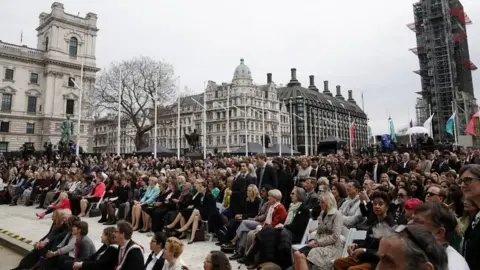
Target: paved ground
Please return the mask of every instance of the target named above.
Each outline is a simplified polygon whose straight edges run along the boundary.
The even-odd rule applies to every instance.
[[[49,216],[42,220],[38,220],[35,216],[36,209],[31,207],[19,206],[14,206],[0,205],[0,229],[6,230],[26,239],[35,242],[47,233],[51,224],[51,220]],[[203,264],[205,256],[212,250],[220,250],[213,242],[199,242],[188,245],[185,239],[185,248],[181,259],[188,265],[191,270],[203,269]],[[100,239],[104,226],[97,222],[99,218],[84,218],[89,224],[89,236],[95,244],[98,249],[101,246]],[[145,247],[145,259],[150,252],[149,248],[150,238],[144,234],[135,232],[133,238],[137,242]],[[232,262],[232,269],[237,269],[238,265],[236,262]],[[5,269],[3,263],[3,259],[1,269]]]
[[[2,246],[0,246],[0,257],[2,261],[1,264],[0,268],[3,269],[11,269],[17,266],[19,261],[22,257],[18,254]]]

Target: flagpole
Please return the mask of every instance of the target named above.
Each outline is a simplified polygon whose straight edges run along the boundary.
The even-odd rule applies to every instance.
[[[352,153],[352,126],[351,115],[349,111],[348,115],[349,127],[349,149],[351,155]]]
[[[181,112],[180,108],[181,104],[180,86],[180,76],[178,77],[177,88],[177,96],[178,94],[177,101],[177,159],[180,159],[181,153],[181,135],[180,137],[181,129]]]
[[[457,146],[458,144],[457,138],[456,117],[457,117],[456,112],[456,102],[454,99],[454,102],[452,104],[452,110],[453,116],[454,116],[452,120],[453,120],[453,124],[454,140],[454,145]]]

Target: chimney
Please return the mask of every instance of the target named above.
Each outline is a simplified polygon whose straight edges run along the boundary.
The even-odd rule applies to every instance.
[[[338,85],[336,87],[336,94],[335,96],[337,99],[344,100],[344,98],[341,93],[341,87],[342,86]]]
[[[324,81],[324,87],[323,94],[330,96],[332,96],[332,93],[329,91],[328,86],[328,81]]]
[[[310,84],[308,88],[317,92],[319,92],[318,88],[315,85],[314,75],[310,75],[309,77],[310,81]]]
[[[356,104],[356,102],[353,98],[352,92],[353,92],[352,90],[348,90],[348,101],[354,104]]]
[[[291,71],[291,79],[289,83],[288,82],[288,87],[296,86],[300,86],[301,85],[299,81],[297,79],[296,68],[292,68]]]
[[[267,73],[267,82],[268,84],[272,83],[272,73]]]

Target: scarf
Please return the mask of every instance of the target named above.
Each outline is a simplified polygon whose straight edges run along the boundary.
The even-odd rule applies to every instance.
[[[280,206],[280,202],[276,202],[276,203],[272,205],[268,208],[267,215],[265,221],[264,225],[265,224],[268,225],[272,223],[273,215],[275,209],[279,204]]]
[[[298,203],[291,203],[289,208],[286,220],[284,224],[285,225],[291,224],[293,220],[296,215],[299,208],[302,204],[301,202],[296,202]]]

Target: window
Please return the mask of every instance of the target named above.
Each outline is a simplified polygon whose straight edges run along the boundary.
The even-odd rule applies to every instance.
[[[3,132],[8,133],[9,131],[9,126],[10,122],[5,122],[3,120],[0,124],[0,132]]]
[[[73,115],[74,113],[74,107],[75,101],[71,99],[67,99],[66,102],[66,108],[65,113],[68,115]]]
[[[30,113],[36,113],[37,99],[37,97],[31,96],[28,97],[27,106],[27,112]]]
[[[8,142],[0,142],[0,153],[3,153],[8,152]]]
[[[49,42],[49,38],[47,37],[46,36],[45,43],[45,51],[48,51]]]
[[[11,111],[12,101],[12,95],[10,94],[3,94],[2,99],[1,110],[4,111]]]
[[[38,74],[36,73],[31,73],[30,78],[30,83],[33,84],[38,84]]]
[[[26,126],[26,134],[34,134],[35,128],[35,124],[33,123],[27,123]]]
[[[5,71],[5,75],[4,79],[6,80],[13,81],[14,75],[14,70],[12,69],[6,69]]]
[[[77,56],[78,46],[78,41],[75,37],[71,37],[69,43],[69,55],[73,57],[75,57]]]
[[[73,77],[69,77],[68,80],[68,87],[75,87],[75,78]]]

